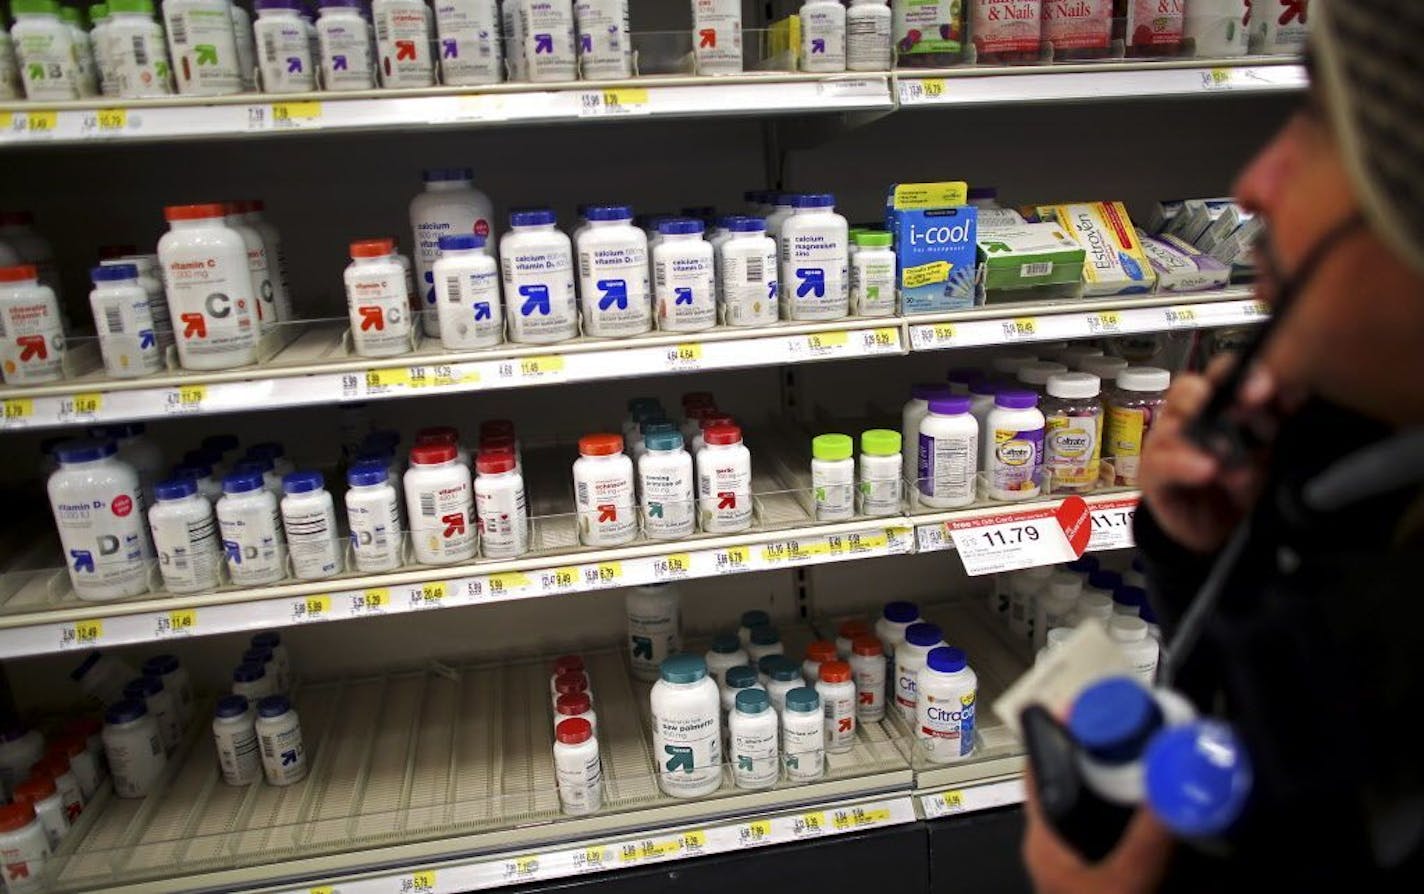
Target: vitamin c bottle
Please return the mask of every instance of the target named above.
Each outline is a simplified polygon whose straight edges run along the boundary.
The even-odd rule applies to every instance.
[[[65,346],[61,313],[55,293],[51,287],[39,283],[37,267],[29,265],[0,267],[0,376],[7,385],[24,385],[58,381],[64,377],[63,362]]]
[[[959,761],[971,755],[974,748],[975,715],[977,695],[977,676],[968,666],[964,652],[958,648],[942,646],[930,651],[917,678],[918,689],[915,728],[923,755],[932,763],[941,764]]]
[[[241,235],[224,222],[227,212],[221,203],[170,207],[164,210],[171,229],[159,239],[158,252],[170,309],[173,313],[179,360],[185,369],[207,370],[232,368],[254,363],[257,358],[258,322],[257,299],[253,292],[247,246]]]

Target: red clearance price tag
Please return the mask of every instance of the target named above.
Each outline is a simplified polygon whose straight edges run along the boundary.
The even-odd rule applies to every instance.
[[[976,576],[1073,561],[1086,550],[1092,532],[1091,517],[1086,503],[1081,497],[1071,496],[1058,506],[999,514],[947,523],[948,531],[969,575]]]

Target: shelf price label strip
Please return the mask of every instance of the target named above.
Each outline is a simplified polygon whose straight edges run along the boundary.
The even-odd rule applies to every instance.
[[[1025,797],[1024,783],[1022,779],[1011,779],[999,782],[940,792],[919,797],[919,805],[923,816],[927,819],[937,819],[942,817],[979,811],[1024,803]]]
[[[981,574],[1014,569],[986,567],[1010,561],[1010,553],[1019,568],[1070,560],[1060,557],[1061,545],[1056,546],[1047,529],[1056,507],[1035,506],[1018,512],[1007,509],[992,515],[917,524],[915,529],[916,551],[922,553],[955,549],[958,538],[977,538],[966,564],[984,565],[986,570],[969,572]],[[1106,497],[1088,498],[1087,505],[1091,527],[1086,551],[1104,551],[1135,546],[1132,526],[1139,497],[1135,492]]]
[[[899,103],[903,105],[969,104],[1078,99],[1196,95],[1235,91],[1255,92],[1300,90],[1306,86],[1303,68],[1297,65],[1247,67],[1131,69],[1115,71],[1025,73],[1003,76],[941,78],[916,78],[903,72],[897,77]]]

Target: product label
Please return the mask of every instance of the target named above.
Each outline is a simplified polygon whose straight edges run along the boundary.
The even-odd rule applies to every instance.
[[[644,333],[652,330],[652,304],[650,296],[646,243],[634,237],[625,245],[602,245],[581,247],[579,254],[580,286],[583,299],[583,325],[586,336],[613,337]]]
[[[294,511],[284,508],[281,515],[295,576],[302,579],[315,579],[329,576],[341,570],[340,542],[337,531],[334,511],[329,505]]]
[[[992,452],[988,471],[990,488],[995,491],[1017,494],[1031,494],[1040,490],[1044,455],[1044,429],[1026,430],[995,429],[992,433]]]
[[[310,56],[311,47],[308,38],[305,24],[299,19],[280,21],[259,18],[254,27],[263,86],[267,92],[289,92],[315,89],[313,65]]]
[[[962,0],[902,0],[893,5],[896,46],[901,53],[909,55],[940,53],[958,53],[963,49],[964,27]]]
[[[800,15],[802,67],[807,71],[844,71],[846,67],[846,14],[843,8],[832,9],[803,10]]]
[[[449,484],[411,487],[411,482],[407,479],[406,492],[412,541],[418,561],[429,564],[443,564],[471,559],[475,556],[477,532],[474,516],[473,499],[469,479],[455,480],[453,476]]]
[[[782,301],[787,319],[800,320],[838,319],[849,315],[849,285],[846,231],[832,232],[801,231],[789,227],[783,229],[781,241],[781,263]]]
[[[870,516],[892,515],[900,511],[903,482],[898,471],[900,464],[866,462],[863,457],[860,466],[860,479],[858,487],[859,507],[860,514]]]
[[[323,73],[323,88],[332,91],[370,89],[375,83],[372,62],[369,26],[359,17],[351,16],[336,21],[324,16],[318,20],[318,35]]]
[[[736,450],[713,450],[705,448],[698,458],[698,492],[701,529],[705,532],[731,532],[743,530],[751,524],[752,516],[751,476],[750,465],[744,453],[739,457]]]
[[[1045,440],[1045,464],[1049,471],[1054,488],[1086,489],[1096,484],[1099,477],[1101,449],[1100,439],[1101,425],[1101,413],[1056,413],[1047,417]]]
[[[236,93],[243,89],[232,19],[226,4],[216,4],[206,9],[164,9],[168,40],[174,52],[174,65],[180,93],[221,94]]]
[[[378,357],[404,353],[409,350],[411,333],[410,302],[406,289],[407,283],[402,271],[394,269],[385,273],[349,273],[346,278],[351,337],[356,353],[362,356]]]
[[[250,505],[234,507],[227,497],[218,502],[217,515],[230,575],[234,584],[245,585],[275,582],[286,575],[285,561],[286,549],[278,510],[275,500],[269,505],[254,501]]]
[[[528,531],[526,496],[522,481],[511,482],[500,481],[497,486],[487,487],[476,484],[476,503],[479,531],[483,546],[483,555],[487,558],[508,558],[520,555],[527,551]]]
[[[224,365],[239,365],[254,361],[257,341],[256,313],[249,270],[245,261],[240,268],[221,257],[196,254],[170,256],[163,265],[164,282],[171,306],[178,311],[175,334],[182,363],[187,366],[190,358],[222,358]]]
[[[252,290],[257,299],[256,307],[261,332],[267,332],[275,328],[278,322],[278,316],[273,285],[265,249],[259,241],[257,248],[248,248],[246,252],[249,273],[251,278]]]
[[[846,459],[833,469],[817,464],[813,465],[813,495],[816,519],[820,521],[840,521],[854,518],[854,463]]]
[[[671,255],[655,251],[655,271],[659,329],[666,331],[695,331],[709,328],[716,324],[716,284],[711,254],[691,256]]]
[[[582,77],[586,79],[613,78],[626,78],[632,75],[631,44],[628,19],[629,7],[627,0],[578,0],[575,5],[578,36],[578,50]]]
[[[1115,469],[1115,483],[1124,486],[1136,485],[1143,446],[1151,424],[1151,409],[1144,407],[1131,407],[1109,406],[1107,416],[1107,443]]]
[[[527,76],[530,81],[577,81],[574,19],[568,0],[522,0],[518,8]]]
[[[693,40],[698,72],[706,74],[742,71],[743,57],[741,10],[741,0],[693,0]]]
[[[144,530],[142,499],[137,490],[127,491],[100,484],[94,488],[90,497],[81,500],[69,495],[52,502],[53,512],[75,591],[82,596],[105,598],[133,595],[147,591],[147,542]]]
[[[63,357],[66,343],[62,330],[62,322],[57,304],[52,295],[37,299],[24,297],[0,299],[0,366],[5,384],[20,385],[55,381],[63,377]]]
[[[722,277],[721,281],[725,324],[731,326],[759,326],[778,322],[778,266],[774,241],[769,238],[754,241],[758,248],[750,249],[744,243],[751,240],[730,240],[721,247]]]
[[[257,781],[262,772],[258,739],[249,716],[245,726],[238,727],[232,731],[216,735],[217,751],[225,783],[231,785],[247,785]]]
[[[733,720],[731,739],[731,757],[735,782],[738,787],[751,789],[768,787],[774,784],[779,775],[778,742],[777,732],[774,724],[764,731],[745,727]]]
[[[9,33],[0,28],[0,55],[0,99],[15,99],[20,98],[18,71],[13,42]]]
[[[568,813],[592,813],[602,808],[603,784],[600,756],[595,748],[587,758],[570,766],[570,757],[561,755],[555,761],[557,787],[564,810]]]
[[[677,452],[670,459],[660,454],[646,454],[639,462],[642,505],[645,532],[648,537],[656,539],[673,539],[691,535],[694,531],[694,500],[691,458],[684,452]]]
[[[916,725],[920,744],[932,761],[945,762],[972,754],[974,745],[976,690],[947,698],[926,693],[919,707]]]
[[[863,7],[859,10],[853,6],[847,13],[847,69],[854,71],[884,71],[890,69],[893,55],[893,44],[891,32],[891,17],[879,14],[872,8]]]
[[[152,733],[144,733],[143,728],[146,724],[121,736],[104,736],[105,753],[109,764],[116,795],[127,798],[137,798],[147,795],[149,786],[161,770],[158,760],[164,755],[164,748],[155,722]],[[13,891],[13,885],[7,872],[7,886]]]
[[[27,98],[32,100],[69,99],[79,98],[81,77],[74,48],[67,34],[61,32],[62,25],[55,23],[54,30],[34,31],[26,29],[14,34],[21,75]]]
[[[259,734],[262,762],[267,782],[272,785],[284,785],[301,780],[306,775],[305,750],[300,726],[294,722],[289,722],[283,727],[263,731]]]
[[[499,344],[503,339],[503,310],[501,305],[497,265],[490,265],[488,270],[476,271],[461,269],[450,273],[443,265],[436,277],[437,309],[441,342],[446,348],[454,350],[489,347]]]
[[[895,280],[896,276],[894,255],[878,259],[872,252],[861,250],[854,259],[851,268],[851,291],[852,313],[858,316],[879,316],[894,315],[896,308]]]
[[[516,342],[557,342],[578,336],[578,306],[574,283],[572,259],[567,249],[539,251],[502,251],[502,268],[512,339]]]
[[[1247,15],[1247,23],[1253,35],[1252,51],[1273,54],[1285,54],[1301,52],[1307,42],[1309,17],[1308,0],[1255,0]]]
[[[977,210],[973,206],[958,205],[949,207],[915,208],[899,208],[889,212],[887,225],[895,235],[901,305],[905,313],[933,312],[971,307],[975,301],[977,252]]]
[[[216,587],[219,581],[219,563],[221,555],[216,519],[210,511],[197,518],[184,518],[151,511],[149,521],[160,570],[165,585],[171,592],[187,592]]]
[[[784,758],[787,780],[794,782],[806,782],[821,778],[824,773],[825,745],[825,730],[822,724],[803,727],[799,724],[783,723],[782,731]]]
[[[472,85],[500,82],[504,74],[498,27],[496,20],[497,4],[491,0],[437,0],[434,6],[439,43],[439,56],[443,83],[447,85]]]
[[[921,494],[938,500],[968,503],[973,501],[976,493],[976,439],[967,435],[935,436],[921,432],[919,440],[917,483]]]
[[[647,678],[656,677],[661,664],[668,656],[681,650],[681,640],[678,631],[678,618],[676,614],[663,612],[645,614],[629,611],[627,619],[631,665],[636,675]]]
[[[632,477],[620,471],[611,470],[601,475],[575,475],[576,501],[579,517],[579,526],[582,544],[592,546],[605,546],[625,543],[635,537],[637,526]]]
[[[883,718],[885,707],[886,683],[886,662],[873,656],[862,659],[852,659],[852,666],[856,689],[856,712],[858,720],[862,722],[874,722]]]
[[[664,791],[673,796],[692,796],[721,775],[721,740],[719,711],[715,710],[707,714],[661,712],[654,704],[652,722],[655,739],[654,754],[659,766],[660,781]]]
[[[379,497],[355,497],[355,491],[348,491],[346,502],[351,543],[356,569],[362,572],[390,570],[400,566],[403,534],[395,488],[387,486]]]
[[[158,371],[164,365],[158,337],[150,312],[147,295],[142,289],[97,290],[90,296],[101,353],[108,375],[119,378],[140,376]]]
[[[381,85],[385,87],[421,87],[434,85],[434,65],[431,57],[428,12],[422,3],[410,3],[410,5],[388,6],[373,11],[380,68]]]
[[[918,666],[910,666],[896,661],[894,665],[895,681],[895,704],[907,721],[914,723],[917,702],[917,682]]]
[[[1043,14],[1043,40],[1053,45],[1055,51],[1074,50],[1107,50],[1111,41],[1111,35],[1113,4],[1112,0],[1044,0],[1042,8]]]
[[[1185,0],[1129,0],[1127,7],[1126,32],[1129,46],[1136,47],[1159,46],[1174,46],[1181,43],[1184,25]]]
[[[1040,45],[1043,0],[973,0],[973,40],[978,53],[1037,53]]]
[[[825,747],[832,752],[839,752],[848,750],[853,746],[856,733],[856,700],[854,687],[844,687],[847,691],[842,695],[834,695],[829,687],[823,685],[816,688],[822,690],[823,712],[825,727]]]
[[[111,78],[117,83],[117,94],[125,97],[169,95],[174,91],[171,85],[172,75],[163,29],[155,22],[141,29],[126,28],[112,33],[109,42],[109,63],[112,69]]]

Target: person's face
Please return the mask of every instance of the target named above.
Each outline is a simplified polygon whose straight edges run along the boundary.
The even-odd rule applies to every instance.
[[[1397,425],[1424,422],[1424,284],[1424,277],[1400,260],[1371,229],[1364,229],[1340,242],[1316,270],[1261,357],[1284,388],[1308,390],[1344,406]],[[1242,173],[1235,190],[1241,205],[1265,217],[1282,277],[1291,275],[1323,236],[1359,209],[1359,202],[1325,115],[1313,102],[1294,116]],[[1261,299],[1271,301],[1274,283],[1262,282],[1258,287]]]

